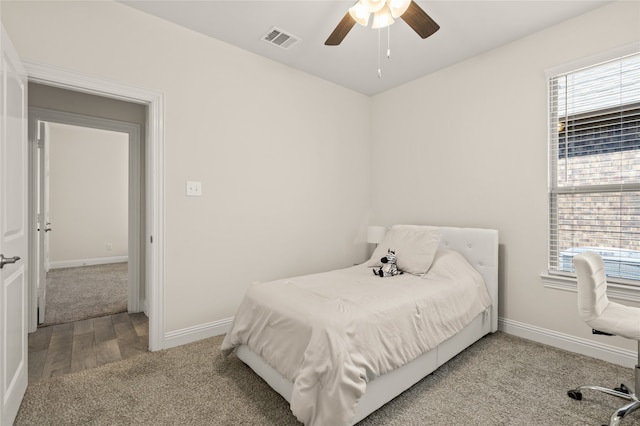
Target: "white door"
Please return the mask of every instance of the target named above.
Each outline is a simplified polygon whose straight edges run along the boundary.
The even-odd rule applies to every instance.
[[[38,241],[37,260],[38,270],[37,285],[38,291],[37,296],[38,318],[38,323],[41,324],[45,322],[46,296],[46,274],[49,268],[49,233],[51,230],[49,212],[49,142],[46,131],[48,127],[45,122],[37,121],[38,168],[38,204],[37,217]]]
[[[0,424],[9,425],[13,423],[26,389],[28,381],[27,320],[27,294],[28,290],[27,269],[27,250],[28,228],[27,203],[28,196],[27,177],[27,85],[26,74],[11,43],[3,26],[0,38],[0,222],[0,293]]]

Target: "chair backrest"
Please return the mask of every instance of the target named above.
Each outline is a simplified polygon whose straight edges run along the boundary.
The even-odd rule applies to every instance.
[[[604,263],[601,256],[594,252],[584,252],[573,257],[574,266],[576,271],[578,288],[578,308],[581,318],[588,323],[599,317],[608,305],[609,303],[606,293],[607,284]]]

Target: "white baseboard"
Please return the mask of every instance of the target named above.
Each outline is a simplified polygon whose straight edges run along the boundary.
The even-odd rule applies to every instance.
[[[499,323],[499,330],[509,334],[579,354],[588,356],[609,362],[631,368],[635,366],[638,360],[636,351],[627,350],[593,341],[554,331],[507,319],[500,317],[498,321]]]
[[[212,322],[165,333],[164,338],[164,343],[162,347],[165,349],[182,345],[203,339],[227,333],[231,328],[233,321],[233,317]]]
[[[588,356],[630,368],[634,367],[637,362],[637,353],[631,350],[627,350],[558,332],[499,317],[498,322],[500,331],[516,336],[572,352]],[[227,333],[230,329],[233,322],[233,317],[226,319],[165,333],[163,348],[171,348],[203,339]]]
[[[119,263],[128,262],[128,256],[115,256],[111,257],[88,259],[83,259],[53,262],[49,262],[49,270],[54,269],[87,266],[97,265],[104,264]]]

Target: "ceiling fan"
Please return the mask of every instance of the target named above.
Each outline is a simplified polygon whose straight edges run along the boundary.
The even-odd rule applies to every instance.
[[[375,15],[374,16],[372,28],[380,28],[391,25],[394,22],[392,18],[402,18],[420,37],[424,39],[435,33],[440,27],[425,11],[412,0],[358,0],[356,4],[351,7],[325,42],[325,45],[332,46],[339,45],[356,23],[367,26],[371,14]]]

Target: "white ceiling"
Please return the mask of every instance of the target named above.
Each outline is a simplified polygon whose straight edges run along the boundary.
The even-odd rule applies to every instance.
[[[124,4],[262,56],[298,69],[367,95],[377,94],[560,22],[603,6],[612,1],[586,0],[508,0],[492,1],[478,0],[416,1],[442,28],[424,41],[400,18],[390,28],[391,59],[386,59],[387,29],[380,33],[382,52],[381,67],[383,76],[378,78],[378,30],[355,25],[340,46],[324,46],[325,40],[355,1],[329,1],[293,0],[283,1],[157,0],[123,0]],[[274,26],[302,39],[287,50],[262,42],[262,37]]]

